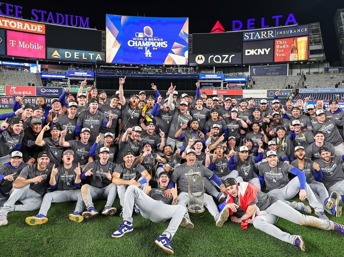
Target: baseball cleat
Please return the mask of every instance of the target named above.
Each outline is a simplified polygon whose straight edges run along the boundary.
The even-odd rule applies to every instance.
[[[341,217],[342,214],[343,202],[340,196],[338,199],[337,197],[336,204],[336,213],[335,211],[336,217]]]
[[[155,240],[155,244],[157,245],[167,253],[170,254],[174,254],[174,251],[170,244],[170,238],[166,235],[163,234],[161,235]]]
[[[218,227],[222,227],[224,223],[228,220],[229,215],[229,211],[228,208],[224,208],[220,213],[216,222],[216,226]]]
[[[189,229],[193,229],[194,228],[194,224],[192,223],[190,219],[183,217],[183,219],[180,225],[183,227],[185,227]]]
[[[74,222],[80,223],[83,222],[84,218],[82,215],[79,214],[81,213],[75,212],[71,214],[69,214],[69,219]]]
[[[329,210],[330,210],[335,206],[337,199],[341,198],[341,196],[338,192],[334,191],[330,194],[330,196],[326,204],[325,203],[325,208]]]
[[[125,234],[133,231],[134,228],[133,227],[132,223],[128,221],[124,221],[120,226],[119,229],[112,233],[111,237],[115,238],[119,238],[123,236]]]
[[[114,207],[107,206],[107,208],[106,206],[102,212],[102,215],[109,216],[113,216],[116,214],[117,210],[115,207]]]
[[[41,214],[37,214],[39,215],[27,217],[25,220],[25,222],[29,225],[33,226],[37,225],[41,225],[44,224],[48,222],[48,218],[45,216]]]
[[[294,245],[298,247],[301,251],[305,251],[306,250],[304,242],[301,236],[298,235],[295,240],[294,243]]]
[[[334,223],[334,227],[333,230],[338,232],[342,234],[344,234],[344,225],[338,223]]]
[[[89,206],[86,212],[85,210],[82,214],[82,216],[86,219],[92,218],[93,217],[99,214],[97,210],[92,206],[90,208]]]

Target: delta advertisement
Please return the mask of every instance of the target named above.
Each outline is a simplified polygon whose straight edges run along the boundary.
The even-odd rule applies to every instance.
[[[189,22],[188,18],[163,18],[124,16],[106,14],[106,63],[124,64],[169,65],[188,65],[188,48]]]

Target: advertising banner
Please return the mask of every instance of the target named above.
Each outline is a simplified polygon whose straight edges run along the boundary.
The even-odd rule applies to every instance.
[[[7,55],[12,56],[45,59],[46,57],[46,53],[45,36],[43,35],[32,34],[20,32],[12,31],[7,31],[7,35],[6,39],[7,45]]]
[[[89,62],[104,62],[105,58],[105,54],[102,52],[95,52],[79,50],[63,49],[51,48],[47,48],[47,59],[57,60],[68,61]]]
[[[244,31],[243,34],[243,41],[250,41],[263,40],[272,39],[285,38],[303,36],[308,36],[309,34],[309,30],[308,25],[303,25],[299,26],[287,26],[276,28],[261,29]]]
[[[264,63],[272,63],[273,61],[273,46],[274,42],[273,40],[269,40],[267,41],[254,41],[244,42],[243,47],[243,64]]]
[[[270,98],[274,98],[275,94],[275,92],[279,91],[279,94],[280,92],[279,98],[287,98],[291,96],[292,94],[292,90],[284,89],[285,90],[281,90],[275,89],[277,90],[267,90],[267,97]]]
[[[10,30],[14,30],[24,32],[39,34],[45,34],[46,32],[46,25],[44,24],[21,20],[13,19],[5,17],[0,17],[0,28],[2,28]]]
[[[200,91],[201,93],[205,92],[208,95],[218,95],[235,96],[242,96],[243,94],[243,90],[239,89],[237,90],[215,89],[201,89]]]
[[[94,78],[94,72],[90,71],[78,71],[68,70],[67,72],[67,76],[70,77],[83,77]]]
[[[253,76],[286,76],[287,74],[287,64],[275,64],[273,65],[267,65],[251,66],[250,69],[250,75]]]
[[[12,109],[13,107],[13,103],[14,99],[13,97],[1,96],[0,99],[0,109]]]
[[[6,86],[6,95],[9,96],[36,96],[36,89],[35,87],[27,86]]]
[[[176,65],[188,65],[188,50],[189,22],[188,18],[161,18],[147,17],[125,16],[114,15],[106,14],[106,62],[119,64]]]
[[[242,64],[242,54],[240,53],[228,53],[226,54],[189,54],[189,64],[202,65],[209,65],[224,66]]]
[[[257,99],[263,98],[263,99],[267,98],[267,90],[255,90],[249,89],[251,90],[243,90],[243,98],[259,98]]]
[[[5,30],[0,29],[0,55],[6,55],[6,45]]]
[[[224,74],[221,73],[211,74],[200,73],[199,76],[200,81],[202,79],[217,80],[223,80],[224,78]]]
[[[309,48],[308,35],[303,37],[286,38],[282,39],[276,39],[274,45],[275,45],[274,56],[274,61],[277,62],[286,62],[301,61],[308,60],[309,52]]]
[[[35,87],[36,89],[36,95],[39,96],[54,96],[58,97],[62,94],[63,90],[63,88],[45,87]]]
[[[0,95],[5,95],[6,91],[5,89],[5,85],[0,85]]]

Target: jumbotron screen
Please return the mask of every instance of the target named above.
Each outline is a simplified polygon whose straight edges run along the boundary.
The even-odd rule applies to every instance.
[[[106,17],[106,63],[125,64],[167,65],[188,65],[188,48],[189,22],[188,18],[159,18],[149,17],[123,16],[107,14]]]

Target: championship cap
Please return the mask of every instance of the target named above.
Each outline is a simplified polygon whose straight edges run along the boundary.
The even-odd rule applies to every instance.
[[[273,112],[272,115],[272,117],[276,115],[282,115],[278,112]]]
[[[232,139],[236,140],[236,137],[234,136],[230,136],[229,135],[228,140]]]
[[[248,153],[248,149],[247,146],[242,146],[239,148],[239,152],[243,152],[247,151]]]
[[[265,99],[263,99],[259,102],[262,104],[267,104],[267,100]]]
[[[271,140],[268,142],[268,146],[272,145],[276,145],[277,144],[275,140]]]
[[[268,157],[273,155],[277,156],[277,155],[276,151],[274,151],[270,150],[272,151],[267,151],[266,156]]]
[[[173,94],[174,95],[178,95],[178,91],[173,91],[172,95]]]
[[[219,98],[217,97],[213,97],[212,100],[215,101],[219,101]]]
[[[68,149],[64,151],[63,154],[63,155],[70,154],[74,155],[74,151],[70,149]]]
[[[87,98],[86,93],[80,93],[80,95],[79,93],[77,97],[79,97],[77,98],[84,97],[86,98],[86,96]]]
[[[296,146],[294,149],[295,152],[299,150],[300,149],[304,150],[304,147],[302,146]]]
[[[293,120],[292,122],[292,126],[297,125],[301,125],[301,122],[298,120]]]
[[[114,138],[114,134],[110,132],[108,132],[104,134],[104,138],[108,136],[112,136],[110,137]]]
[[[186,152],[187,155],[191,153],[196,154],[196,151],[195,150],[190,148],[190,150],[189,148]]]
[[[188,103],[186,101],[182,101],[181,100],[180,105],[184,105],[188,106]]]
[[[19,151],[14,151],[10,154],[10,158],[20,157],[21,159],[23,156],[23,154]]]
[[[48,157],[49,158],[48,154],[46,153],[48,152],[43,151],[39,153],[37,157],[37,158]]]
[[[274,99],[272,102],[272,104],[281,102],[277,99]]]
[[[91,130],[89,128],[85,127],[83,128],[82,128],[80,133],[87,132],[91,133]]]
[[[30,124],[32,125],[33,124],[42,124],[42,120],[39,118],[34,118],[32,119]]]
[[[144,94],[146,95],[146,92],[145,91],[141,91],[140,90],[139,95]]]
[[[101,147],[99,151],[99,153],[108,152],[109,154],[110,151],[108,147]]]
[[[51,100],[51,104],[54,104],[56,102],[60,102],[58,98],[54,98]]]
[[[307,110],[314,109],[316,107],[312,104],[308,104],[310,105],[307,105]]]
[[[322,147],[321,149],[320,147],[319,153],[321,154],[323,152],[331,152],[328,147]]]
[[[181,98],[188,97],[188,94],[184,93],[181,95]]]
[[[69,102],[68,106],[69,108],[72,107],[78,107],[78,104],[75,102]]]
[[[320,109],[316,111],[316,115],[319,116],[323,114],[325,114],[324,110]]]
[[[220,130],[221,126],[220,125],[215,123],[215,124],[212,125],[212,128],[219,128]]]
[[[225,187],[227,187],[232,186],[237,184],[237,181],[233,178],[227,178],[224,182]]]

